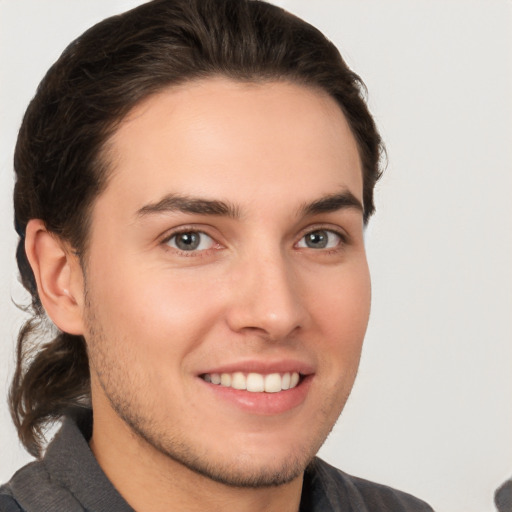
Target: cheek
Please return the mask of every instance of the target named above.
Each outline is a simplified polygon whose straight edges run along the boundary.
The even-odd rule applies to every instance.
[[[367,264],[365,260],[343,268],[338,272],[334,272],[324,275],[321,282],[317,277],[315,285],[318,290],[315,301],[318,305],[317,312],[321,316],[326,327],[347,335],[353,334],[349,337],[358,337],[358,333],[364,334],[369,317],[371,298],[371,283]]]
[[[143,358],[154,358],[174,356],[189,350],[199,343],[218,316],[220,307],[216,287],[203,285],[212,280],[198,272],[185,272],[174,269],[157,270],[155,269],[130,271],[126,266],[119,265],[91,281],[91,300],[94,300],[94,308],[109,337],[113,339],[120,339],[134,351],[140,351]]]
[[[313,312],[312,316],[316,321],[320,336],[320,342],[325,347],[321,353],[326,364],[335,364],[345,368],[348,372],[352,367],[355,375],[370,313],[371,293],[371,286],[369,273],[366,261],[360,263],[346,268],[336,274],[334,273],[323,281],[324,293],[317,293],[312,303]],[[322,283],[317,281],[317,285]]]

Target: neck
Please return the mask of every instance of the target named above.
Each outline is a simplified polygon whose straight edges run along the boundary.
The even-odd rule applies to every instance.
[[[103,412],[97,415],[95,407],[93,430],[90,446],[100,466],[116,489],[136,512],[170,512],[174,511],[193,512],[203,512],[207,509],[212,512],[224,512],[231,509],[240,512],[295,512],[299,510],[302,487],[302,475],[285,484],[273,487],[254,488],[250,487],[234,487],[217,482],[188,468],[159,451],[138,436],[111,410],[113,417],[106,418]]]

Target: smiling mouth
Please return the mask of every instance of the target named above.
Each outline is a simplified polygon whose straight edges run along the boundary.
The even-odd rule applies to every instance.
[[[301,380],[301,375],[297,372],[275,373],[268,374],[252,373],[235,372],[231,373],[207,373],[200,376],[204,381],[212,384],[239,390],[243,390],[255,393],[275,393],[295,388]]]

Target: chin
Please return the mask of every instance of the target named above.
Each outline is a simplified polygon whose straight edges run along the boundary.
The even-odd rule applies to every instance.
[[[260,488],[280,486],[288,483],[301,476],[314,455],[306,457],[297,450],[298,454],[285,458],[261,461],[256,457],[244,455],[238,455],[232,461],[220,460],[213,461],[206,458],[177,458],[175,453],[167,453],[166,455],[172,458],[190,470],[209,479],[227,486],[242,488]]]
[[[211,480],[231,487],[244,488],[260,488],[280,486],[290,482],[301,476],[308,465],[317,453],[321,443],[311,442],[296,443],[285,448],[281,442],[279,447],[271,442],[266,444],[261,442],[251,447],[251,443],[234,442],[230,444],[222,443],[216,446],[199,446],[187,440],[175,437],[170,438],[161,432],[156,432],[150,429],[142,428],[140,423],[129,421],[127,417],[123,418],[133,432],[161,456],[166,457],[172,465],[187,469]],[[228,447],[224,452],[220,451],[220,446]]]

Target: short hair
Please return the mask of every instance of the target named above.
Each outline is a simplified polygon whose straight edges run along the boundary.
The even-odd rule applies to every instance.
[[[31,317],[23,326],[18,336],[16,368],[9,394],[11,414],[21,440],[31,454],[41,456],[45,427],[76,406],[90,406],[90,374],[84,337],[68,334],[49,326],[39,298],[34,276],[25,254],[24,241],[26,226],[31,218],[41,219],[48,230],[70,244],[82,259],[86,253],[91,210],[95,199],[107,186],[109,165],[106,149],[110,138],[126,115],[142,100],[168,87],[215,76],[246,82],[286,81],[326,91],[337,102],[344,114],[356,141],[363,170],[363,203],[365,224],[374,211],[373,189],[381,173],[382,142],[365,101],[365,87],[360,78],[348,68],[335,46],[317,29],[279,7],[257,0],[154,0],[119,15],[108,18],[92,27],[70,44],[43,78],[25,114],[16,145],[14,160],[16,179],[14,194],[15,226],[20,238],[17,251],[17,259],[22,282],[31,295]]]

